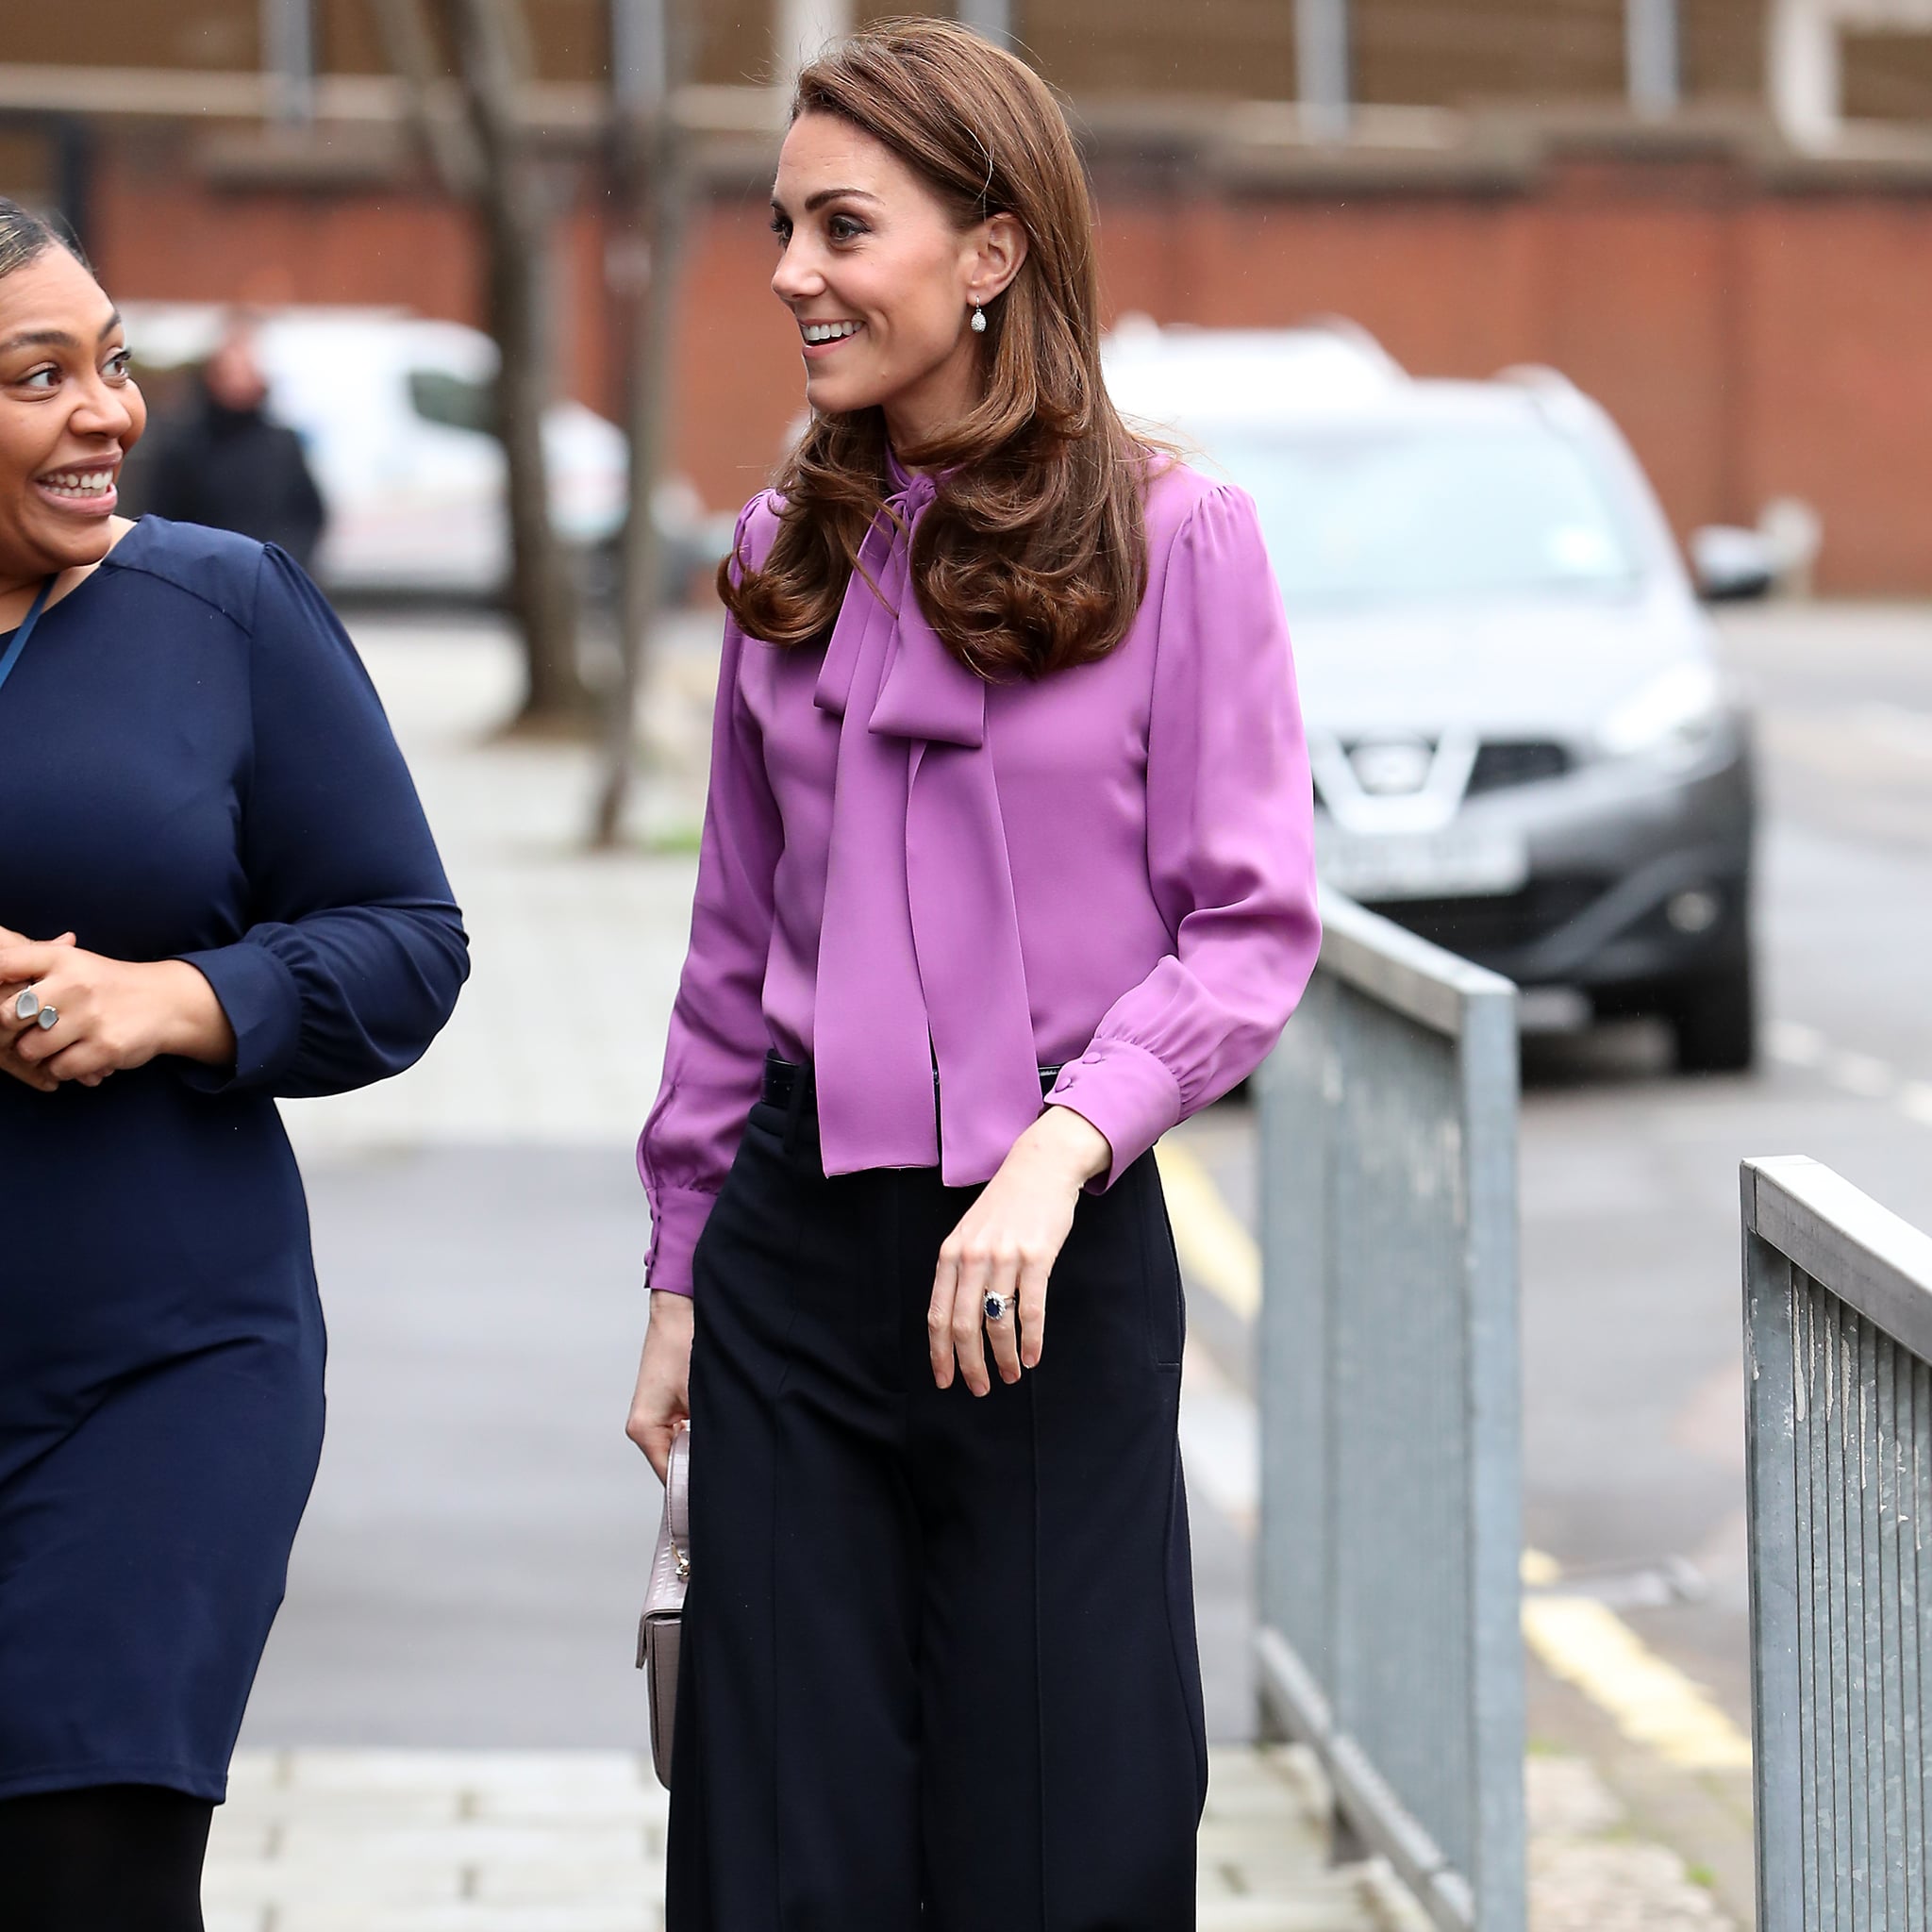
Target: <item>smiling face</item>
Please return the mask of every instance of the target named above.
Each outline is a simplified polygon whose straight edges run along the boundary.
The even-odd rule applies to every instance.
[[[972,299],[989,303],[1010,283],[1025,256],[1025,233],[1009,214],[997,214],[962,231],[939,195],[879,141],[837,115],[810,111],[794,122],[784,142],[773,192],[773,225],[783,251],[771,286],[799,323],[808,403],[820,412],[843,414],[879,406],[895,447],[913,448],[961,417],[979,397],[982,338],[971,331]]]
[[[118,469],[145,425],[145,407],[127,372],[120,318],[92,275],[64,247],[55,246],[0,279],[0,589],[94,562],[112,545]]]

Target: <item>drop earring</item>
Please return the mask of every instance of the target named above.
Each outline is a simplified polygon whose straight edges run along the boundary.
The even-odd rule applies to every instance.
[[[973,308],[973,313],[970,325],[974,332],[983,334],[987,326],[986,319],[979,299],[975,297],[970,297]]]

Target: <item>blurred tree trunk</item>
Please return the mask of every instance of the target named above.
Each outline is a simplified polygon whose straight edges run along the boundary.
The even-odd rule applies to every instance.
[[[628,500],[622,558],[620,672],[605,718],[603,772],[591,830],[592,844],[607,848],[618,840],[636,766],[636,707],[649,675],[651,638],[664,596],[664,545],[653,501],[664,469],[675,400],[675,333],[691,191],[686,142],[674,108],[689,51],[688,0],[623,0],[628,41],[614,62],[614,170],[641,266],[641,286],[627,291],[627,366]]]
[[[543,310],[552,226],[542,184],[520,119],[519,97],[532,68],[520,0],[432,0],[435,25],[421,0],[373,0],[390,62],[408,87],[416,132],[448,192],[469,202],[482,224],[485,242],[487,325],[500,353],[495,427],[505,451],[511,552],[510,609],[524,642],[528,685],[519,724],[548,726],[582,722],[591,703],[576,664],[576,595],[563,546],[553,530],[542,423],[550,393]],[[440,24],[455,57],[461,113],[453,123],[436,99],[441,66],[436,28]]]

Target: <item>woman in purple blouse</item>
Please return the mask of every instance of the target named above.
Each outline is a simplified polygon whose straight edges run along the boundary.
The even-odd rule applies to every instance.
[[[1208,1776],[1177,1426],[1184,1305],[1152,1148],[1159,1134],[1241,1081],[1277,1040],[1317,955],[1310,789],[1283,616],[1250,501],[1135,439],[1111,408],[1100,376],[1092,209],[1074,144],[1051,92],[1020,62],[949,24],[892,23],[841,43],[802,74],[773,193],[776,293],[799,324],[811,422],[776,487],[746,507],[720,588],[728,608],[691,941],[640,1162],[653,1214],[650,1324],[628,1431],[661,1474],[675,1430],[694,1422],[691,1545],[669,1842],[669,1932],[1173,1932],[1194,1924],[1194,1834]]]

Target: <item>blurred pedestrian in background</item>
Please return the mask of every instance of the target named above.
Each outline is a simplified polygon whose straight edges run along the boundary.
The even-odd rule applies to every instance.
[[[269,419],[270,389],[257,353],[253,325],[243,312],[229,315],[222,340],[192,381],[187,410],[175,420],[158,424],[143,507],[161,517],[234,532],[281,547],[308,572],[325,526],[325,509],[296,430]]]
[[[320,1453],[324,1343],[303,1191],[274,1098],[357,1088],[412,1063],[448,1017],[468,967],[465,937],[409,778],[356,654],[321,595],[284,552],[190,525],[115,516],[117,472],[145,424],[115,310],[84,264],[37,218],[0,200],[0,1165],[9,1223],[0,1272],[0,1920],[23,1932],[180,1932],[198,1927],[202,1853]]]
[[[728,609],[692,937],[641,1162],[654,1214],[650,1322],[629,1429],[661,1473],[679,1424],[691,1424],[691,1540],[668,1845],[669,1932],[767,1932],[806,1925],[1176,1932],[1195,1923],[1195,1837],[1208,1769],[1177,1433],[1184,1307],[1152,1144],[1260,1063],[1304,988],[1318,951],[1310,784],[1281,608],[1251,501],[1142,444],[1113,411],[1100,375],[1092,211],[1075,147],[1052,92],[1021,62],[954,25],[922,20],[868,29],[804,71],[774,191],[777,293],[799,325],[811,420],[776,489],[747,507],[721,586]]]

